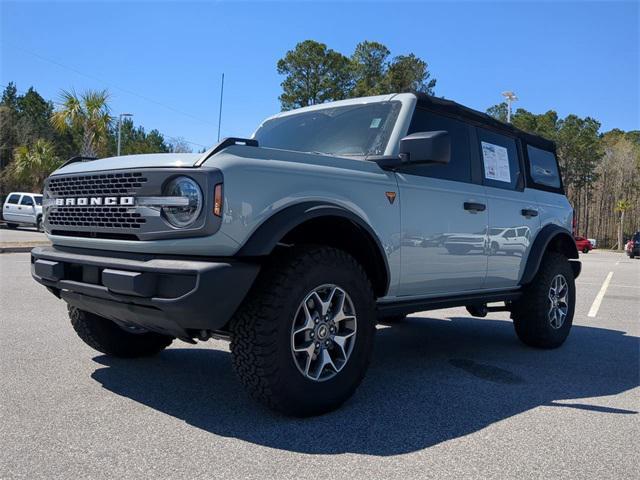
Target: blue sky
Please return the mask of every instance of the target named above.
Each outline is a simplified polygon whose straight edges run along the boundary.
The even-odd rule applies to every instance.
[[[280,78],[275,69],[276,62],[299,41],[312,38],[348,55],[360,40],[375,40],[386,44],[394,55],[412,52],[427,61],[437,82],[436,93],[482,111],[501,100],[501,91],[513,89],[520,98],[516,105],[538,113],[554,108],[562,116],[570,113],[598,118],[605,130],[617,127],[627,130],[640,128],[640,71],[639,2],[482,2],[288,2],[64,2],[1,2],[0,85],[14,80],[21,91],[33,85],[45,98],[56,99],[61,89],[109,88],[113,113],[132,112],[135,122],[170,135],[208,146],[216,141],[221,72],[226,74],[222,136],[249,135],[262,118],[279,111]]]

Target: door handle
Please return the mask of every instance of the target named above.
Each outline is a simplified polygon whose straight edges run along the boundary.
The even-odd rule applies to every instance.
[[[18,207],[18,210],[21,210],[21,207]]]
[[[533,217],[538,216],[538,211],[533,209],[522,209],[521,212],[522,215],[526,217]]]
[[[469,202],[464,202],[464,209],[468,211],[477,212],[481,212],[485,210],[486,209],[486,205],[481,203]]]

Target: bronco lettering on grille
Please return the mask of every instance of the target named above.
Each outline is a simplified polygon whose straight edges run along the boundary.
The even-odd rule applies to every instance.
[[[133,206],[135,201],[133,196],[128,196],[124,197],[90,197],[68,198],[55,198],[55,204],[57,206],[111,206]]]

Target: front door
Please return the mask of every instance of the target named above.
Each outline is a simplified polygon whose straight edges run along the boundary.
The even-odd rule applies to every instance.
[[[470,127],[464,123],[454,119],[439,115],[417,108],[408,133],[443,130],[449,132],[451,143],[451,163],[444,165],[410,165],[399,168],[397,172],[401,206],[401,274],[399,293],[403,296],[436,296],[462,293],[482,289],[485,280],[488,255],[486,245],[489,212],[484,187],[471,181]]]
[[[19,222],[21,221],[18,208],[21,196],[20,194],[11,194],[8,198],[4,206],[3,213],[3,220],[10,222]]]

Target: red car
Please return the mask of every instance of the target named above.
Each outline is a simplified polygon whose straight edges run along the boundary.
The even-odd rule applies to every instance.
[[[577,235],[574,239],[576,243],[577,249],[583,253],[589,253],[589,251],[593,249],[591,242],[587,239],[583,237],[578,237]]]

